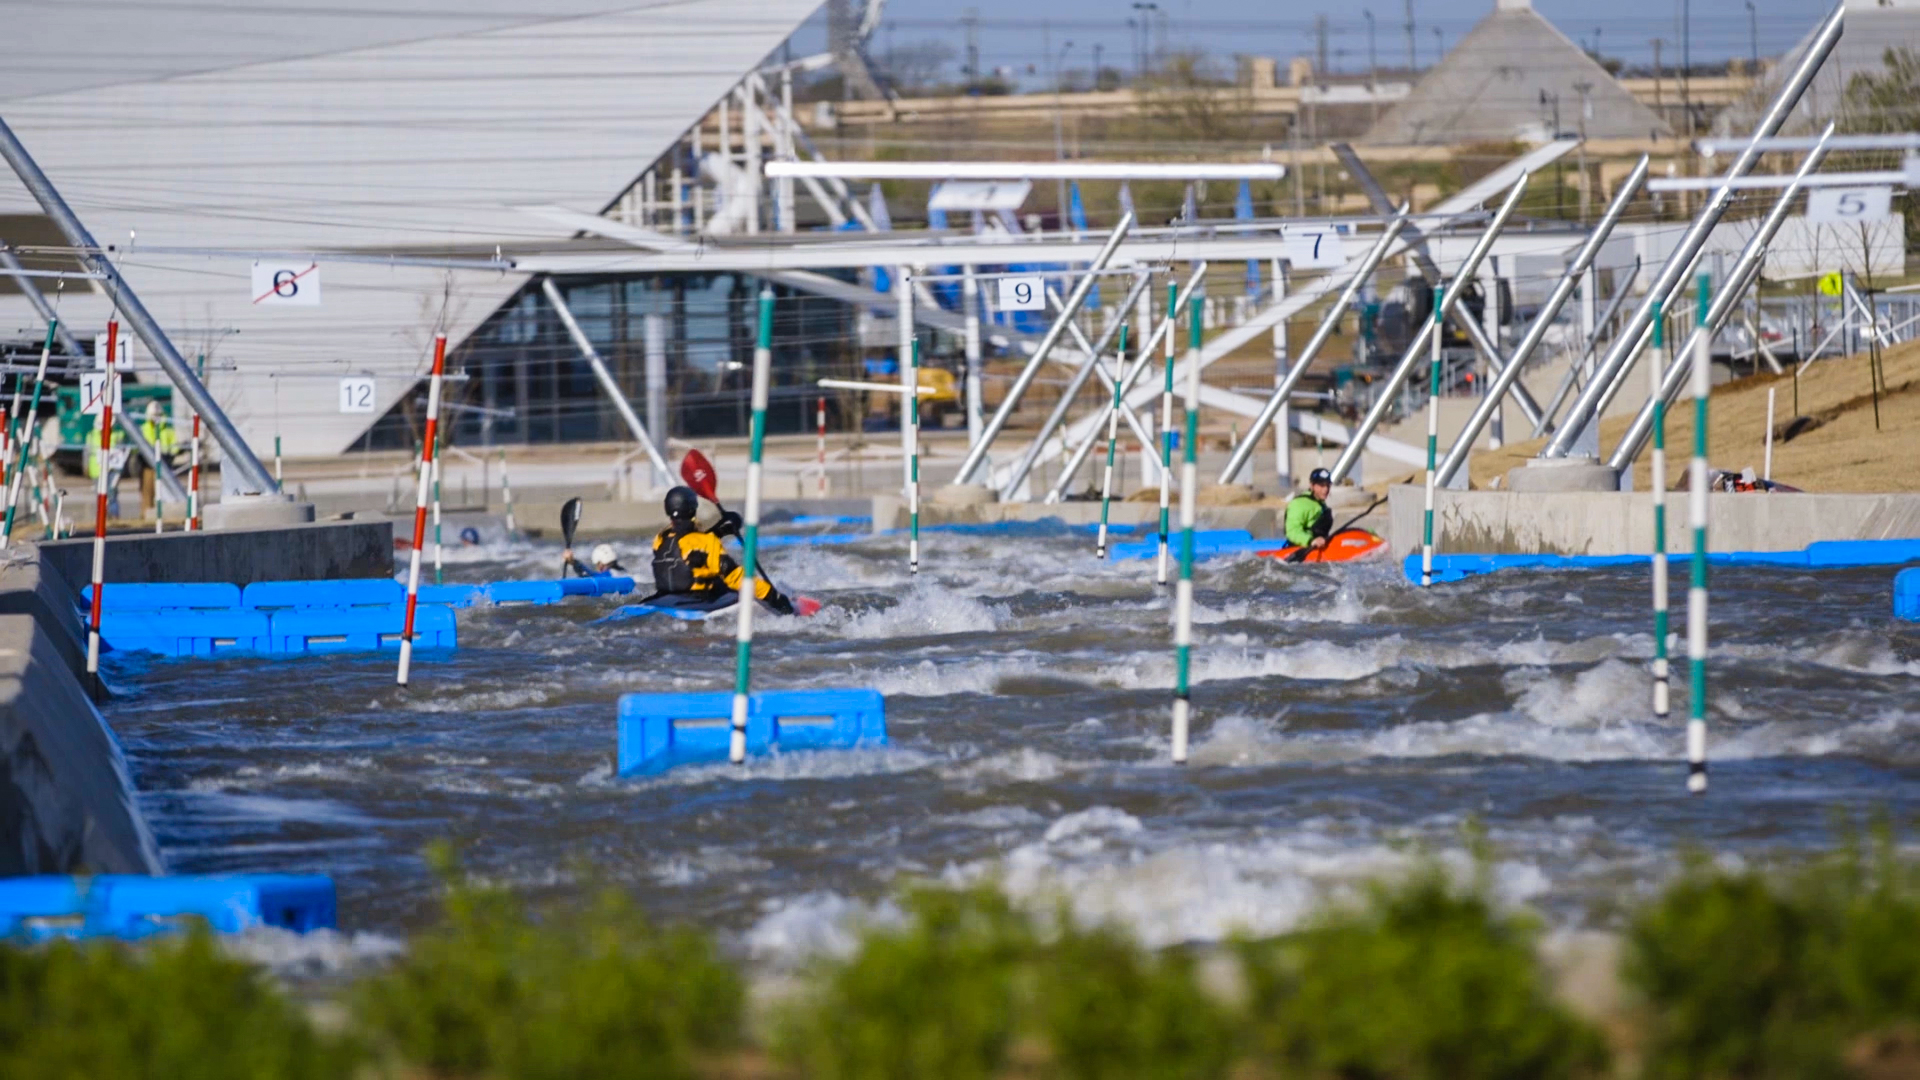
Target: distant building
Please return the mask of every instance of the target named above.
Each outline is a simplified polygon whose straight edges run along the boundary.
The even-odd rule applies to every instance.
[[[1847,0],[1843,35],[1798,103],[1785,129],[1790,133],[1803,133],[1832,120],[1840,120],[1844,129],[1849,116],[1845,90],[1856,76],[1884,74],[1886,53],[1904,48],[1920,54],[1920,0]],[[1724,135],[1748,132],[1793,70],[1798,66],[1816,29],[1808,32],[1764,77],[1744,102],[1722,114],[1714,129]]]
[[[1495,8],[1370,129],[1363,142],[1378,145],[1438,145],[1476,142],[1539,141],[1583,132],[1588,138],[1646,138],[1670,133],[1667,125],[1586,53],[1531,8],[1530,0],[1499,0]]]

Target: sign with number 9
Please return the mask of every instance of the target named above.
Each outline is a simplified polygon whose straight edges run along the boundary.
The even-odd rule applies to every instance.
[[[1001,278],[998,284],[998,305],[1001,310],[1044,310],[1046,305],[1043,277],[1037,275]]]

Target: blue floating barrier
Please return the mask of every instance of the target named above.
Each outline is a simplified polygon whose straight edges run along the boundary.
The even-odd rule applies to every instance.
[[[621,695],[618,707],[617,771],[622,777],[658,774],[680,764],[727,761],[731,736],[732,693],[726,692]],[[886,745],[885,698],[874,689],[761,691],[750,696],[747,723],[747,754],[762,755],[776,751],[840,749]]]
[[[559,583],[563,595],[623,595],[631,593],[634,589],[634,580],[631,576],[617,575],[576,578],[563,578]]]
[[[1241,551],[1275,549],[1286,546],[1284,540],[1256,540],[1248,530],[1229,529],[1225,530],[1195,530],[1193,537],[1195,559],[1202,559]],[[1158,532],[1150,539],[1109,545],[1109,558],[1116,561],[1157,557],[1158,551]],[[1169,535],[1170,551],[1177,556],[1182,542],[1181,534],[1177,529]]]
[[[492,583],[486,586],[487,595],[490,602],[497,605],[514,604],[551,604],[559,602],[565,595],[561,581],[509,581]]]
[[[102,598],[102,614],[114,611],[177,609],[229,609],[241,606],[241,590],[239,586],[223,582],[207,583],[110,583]],[[81,589],[81,603],[83,608],[91,605],[92,588],[90,584]]]
[[[384,578],[305,581],[263,581],[250,583],[243,589],[241,603],[246,607],[260,609],[330,608],[391,605],[405,602],[405,587],[400,582]]]
[[[1920,621],[1920,568],[1903,569],[1895,575],[1893,606],[1896,617],[1911,620]]]
[[[103,607],[101,627],[102,640],[115,651],[148,652],[170,657],[209,657],[230,653],[266,653],[274,650],[267,613],[241,608],[217,609],[117,610]],[[102,600],[110,600],[115,590],[109,587]]]
[[[239,933],[256,926],[273,926],[300,933],[337,926],[336,893],[331,879],[321,875],[260,874],[165,877],[102,875],[85,880],[56,875],[0,879],[0,935],[33,941],[101,936],[135,939],[180,930],[199,918],[217,933]]]
[[[398,649],[405,626],[405,603],[377,607],[297,608],[272,611],[269,630],[274,652],[292,654]],[[415,625],[415,649],[457,648],[456,622],[452,608],[435,604],[418,604]]]
[[[486,599],[486,585],[471,583],[455,583],[457,584],[421,585],[418,590],[418,601],[423,604],[441,604],[460,609],[471,607]]]
[[[1874,540],[1852,540],[1820,541],[1809,545],[1806,551],[1808,565],[1815,568],[1857,567],[1883,565],[1896,565],[1909,562],[1920,562],[1920,539],[1878,539]]]

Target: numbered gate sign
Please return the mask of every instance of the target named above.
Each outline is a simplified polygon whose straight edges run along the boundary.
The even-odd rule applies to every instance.
[[[130,332],[123,332],[117,339],[117,355],[114,359],[115,367],[123,373],[134,370],[135,366],[135,357]],[[106,333],[101,333],[95,336],[93,344],[93,357],[95,370],[104,371],[106,367]]]
[[[339,412],[344,413],[371,413],[376,411],[375,398],[375,380],[371,377],[346,377],[339,381]]]
[[[316,263],[255,261],[252,266],[252,304],[259,306],[318,306],[321,302],[319,271]]]
[[[998,307],[1002,310],[1044,310],[1046,305],[1043,277],[1036,275],[1001,278],[998,282]]]
[[[1856,188],[1816,188],[1810,191],[1808,198],[1807,220],[1812,224],[1831,225],[1844,225],[1879,222],[1889,218],[1891,211],[1891,188],[1885,186]]]
[[[80,378],[80,385],[83,413],[87,415],[98,415],[102,413],[103,398],[109,379],[107,372],[82,372]],[[122,381],[115,377],[111,380],[113,400],[112,405],[117,412],[122,409]]]

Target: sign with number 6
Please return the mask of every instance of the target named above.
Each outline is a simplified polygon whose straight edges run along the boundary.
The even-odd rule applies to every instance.
[[[371,377],[346,377],[339,380],[339,413],[371,413],[376,411],[375,380]]]
[[[998,307],[1002,310],[1045,310],[1046,302],[1043,277],[1036,275],[1002,278],[998,282]]]
[[[251,296],[253,304],[259,306],[318,306],[321,302],[319,271],[316,263],[276,263],[256,261],[252,266]]]
[[[1808,198],[1807,220],[1812,224],[1839,225],[1880,222],[1890,217],[1892,192],[1889,186],[1857,188],[1817,188],[1810,191]]]

